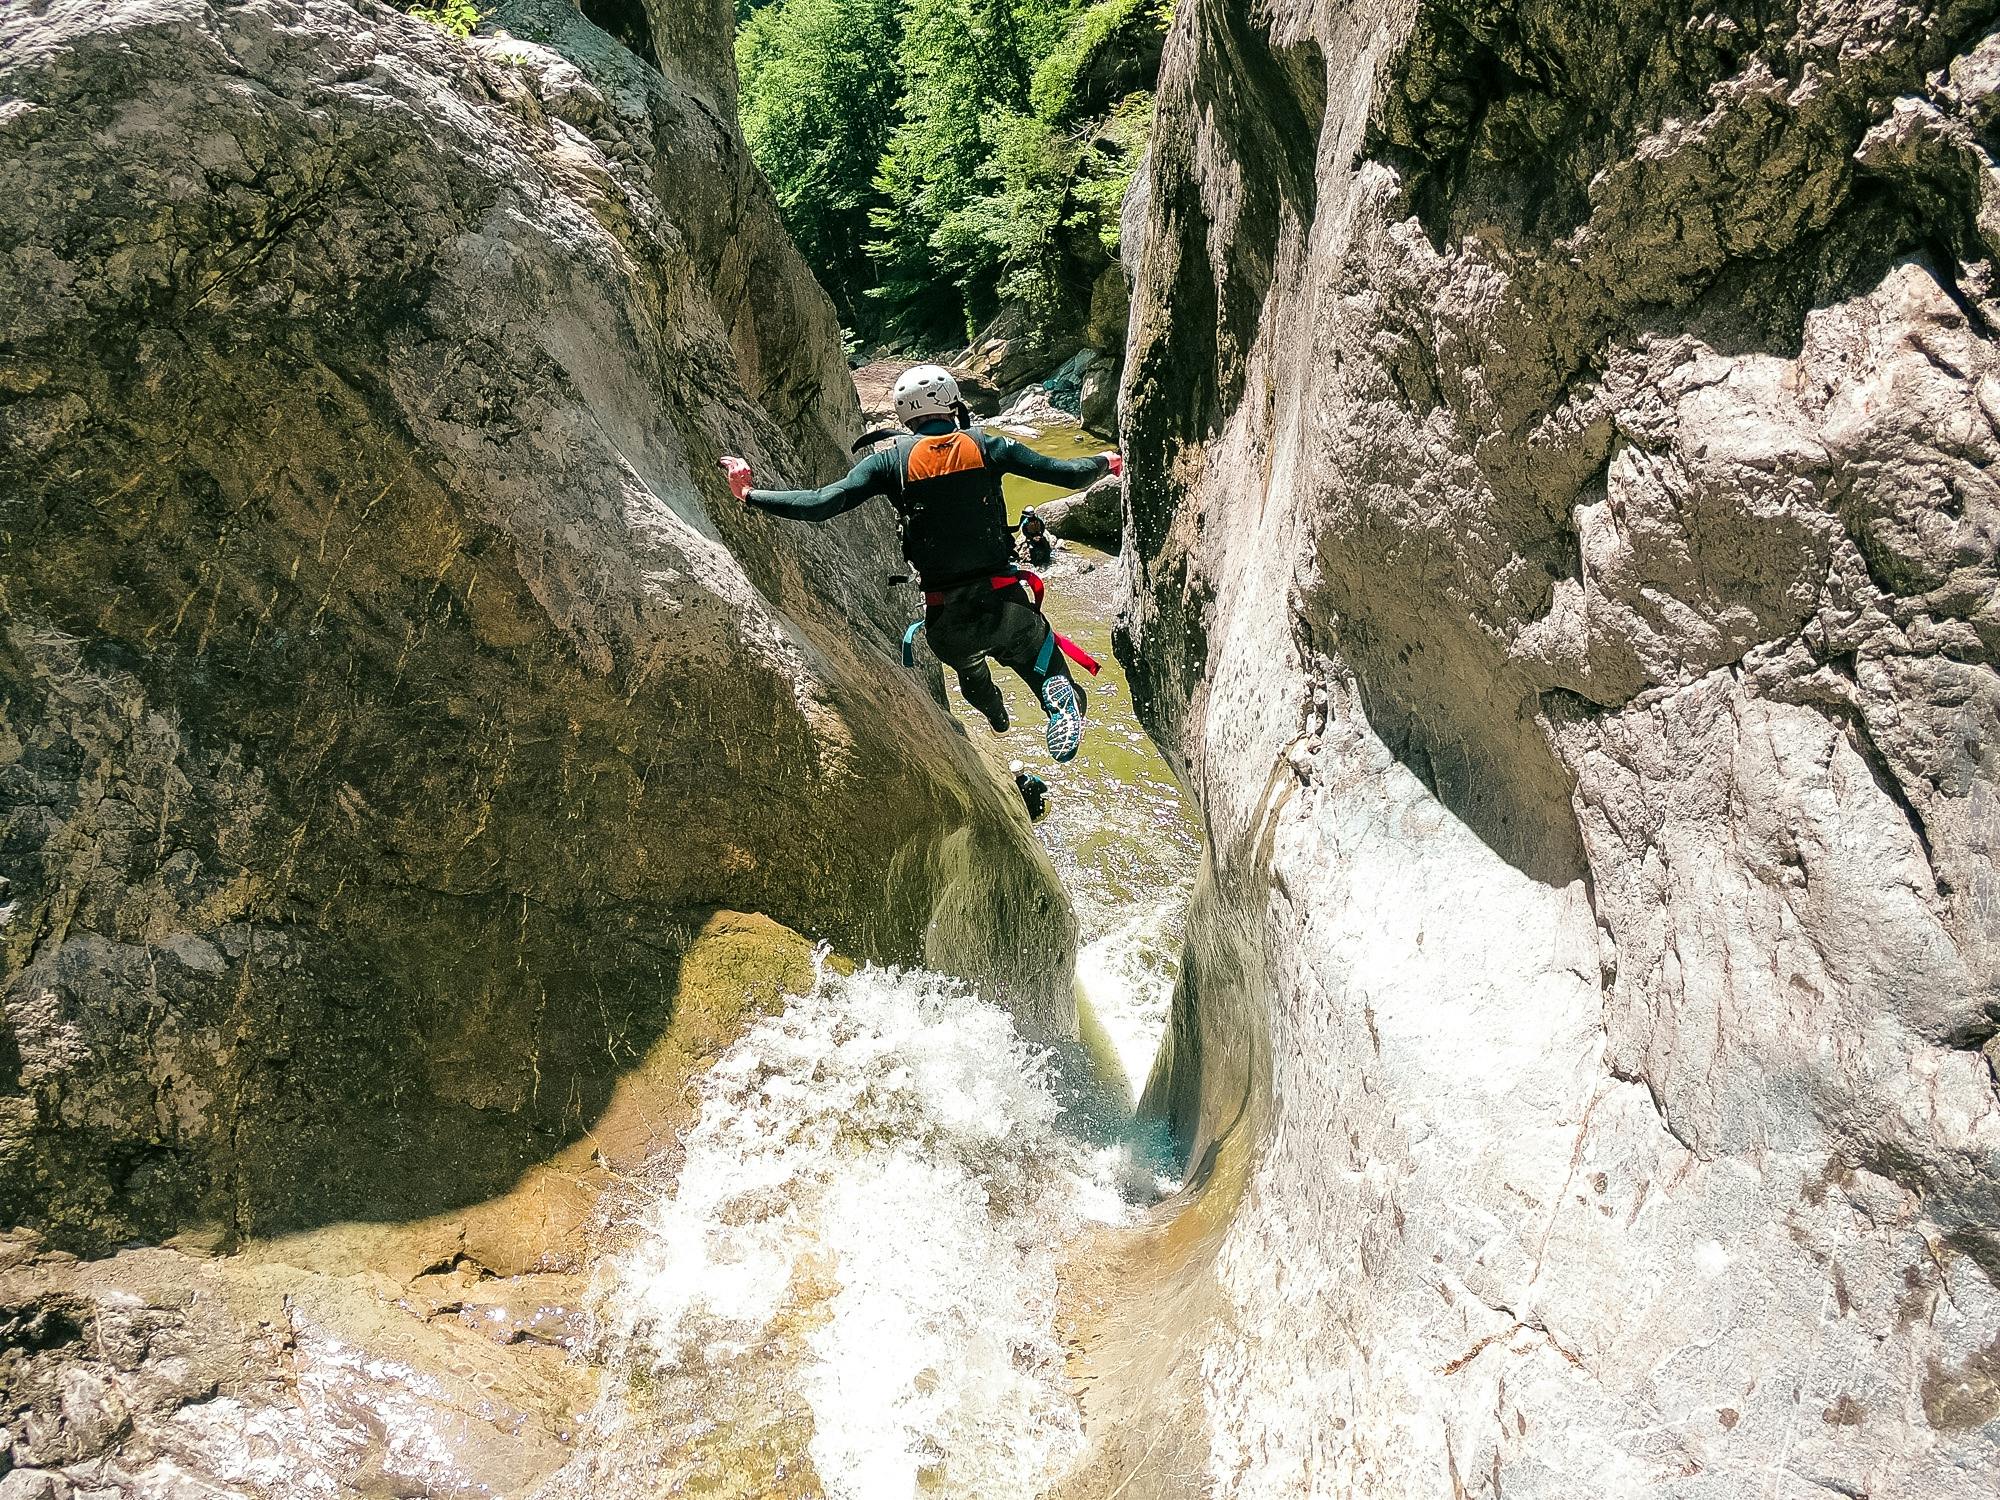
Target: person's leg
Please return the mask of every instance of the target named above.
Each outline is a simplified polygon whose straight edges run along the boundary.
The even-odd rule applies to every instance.
[[[926,620],[926,636],[935,655],[955,671],[962,696],[985,717],[995,732],[1003,732],[1010,726],[1004,699],[988,668],[984,642],[990,631],[990,601],[975,596],[949,599],[928,609]]]
[[[1081,741],[1086,700],[1082,688],[1073,681],[1066,660],[1044,615],[1027,603],[1003,594],[986,642],[987,653],[1016,672],[1027,682],[1049,715],[1047,742],[1051,757],[1064,763],[1074,756]]]
[[[1054,633],[1042,613],[1013,594],[1001,594],[986,623],[982,643],[985,653],[1017,673],[1041,700],[1045,683],[1052,678],[1069,679],[1069,666],[1054,638]]]
[[[1011,726],[1002,692],[992,678],[987,662],[978,660],[965,667],[955,669],[961,693],[967,701],[984,716],[995,732],[1004,732]]]

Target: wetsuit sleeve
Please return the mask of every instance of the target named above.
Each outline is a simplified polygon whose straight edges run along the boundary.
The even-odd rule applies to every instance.
[[[747,504],[789,519],[817,522],[827,520],[852,510],[874,496],[892,494],[895,472],[893,450],[880,450],[865,457],[843,478],[817,490],[771,491],[752,488],[747,497]]]
[[[983,446],[988,463],[1003,473],[1014,474],[1049,485],[1083,487],[1109,472],[1109,464],[1101,457],[1096,455],[1072,459],[1051,458],[1009,438],[987,434]]]

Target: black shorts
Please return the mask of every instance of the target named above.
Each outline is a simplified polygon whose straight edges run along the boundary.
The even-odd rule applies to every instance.
[[[1063,655],[1054,645],[1051,628],[1040,611],[1029,602],[1023,587],[996,590],[984,581],[951,591],[926,611],[926,636],[934,654],[961,673],[990,657],[1013,669],[1036,688],[1049,675],[1068,675]]]

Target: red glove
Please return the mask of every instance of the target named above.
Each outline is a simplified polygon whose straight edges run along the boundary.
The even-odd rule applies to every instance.
[[[1108,450],[1098,456],[1105,460],[1108,466],[1110,474],[1114,476],[1122,476],[1124,465],[1122,455],[1116,450]]]
[[[725,456],[719,461],[732,493],[739,501],[746,501],[752,486],[752,468],[746,461],[734,456]]]

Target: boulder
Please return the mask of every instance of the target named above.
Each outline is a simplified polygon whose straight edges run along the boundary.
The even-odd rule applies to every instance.
[[[0,1133],[0,1204],[36,1254],[165,1242],[192,1256],[354,1226],[448,1225],[438,1257],[514,1271],[534,1262],[536,1233],[572,1254],[585,1207],[540,1171],[617,1124],[621,1088],[671,1033],[716,909],[754,913],[854,956],[974,976],[1035,1036],[1074,1035],[1067,908],[1012,794],[896,657],[913,600],[884,584],[901,560],[885,507],[812,528],[746,510],[723,487],[716,455],[743,452],[769,484],[817,482],[841,471],[860,421],[832,310],[794,252],[732,123],[727,10],[656,5],[666,77],[610,41],[565,0],[513,0],[493,11],[508,33],[462,41],[374,0],[116,0],[0,12]],[[116,1375],[64,1377],[58,1360],[34,1400],[63,1415],[53,1463],[99,1462],[141,1418]],[[242,1432],[219,1406],[180,1459],[218,1485]],[[97,1355],[66,1333],[58,1291],[20,1302],[74,1362]],[[356,1276],[382,1270],[365,1245],[345,1262]],[[534,1209],[494,1207],[538,1183]]]
[[[1199,796],[1210,841],[1165,1059],[1147,1095],[1188,1151],[1196,1201],[1134,1277],[1190,1336],[1177,1358],[1086,1361],[1100,1478],[1144,1490],[1192,1472],[1217,1496],[1491,1494],[1511,1499],[1829,1493],[1970,1499],[1999,1489],[2000,957],[1993,807],[2000,806],[2000,450],[1992,214],[1996,41],[1973,10],[1835,0],[1725,18],[1708,6],[1466,6],[1182,5],[1162,75],[1124,408],[1134,595],[1121,648],[1141,710]]]
[[[1003,391],[1014,391],[1039,374],[1058,368],[1085,346],[1082,336],[1053,337],[1032,327],[1026,307],[1010,303],[979,333],[970,346],[946,363]]]
[[[1049,391],[1038,383],[1019,390],[1005,402],[993,425],[1009,429],[1034,432],[1081,426],[1079,416],[1058,405]]]
[[[1037,506],[1037,513],[1055,536],[1110,552],[1118,552],[1122,535],[1123,479],[1107,474],[1082,492]]]
[[[1120,369],[1117,363],[1107,359],[1095,364],[1085,373],[1080,386],[1078,415],[1083,427],[1094,432],[1107,433],[1115,432],[1117,425],[1117,405]]]

